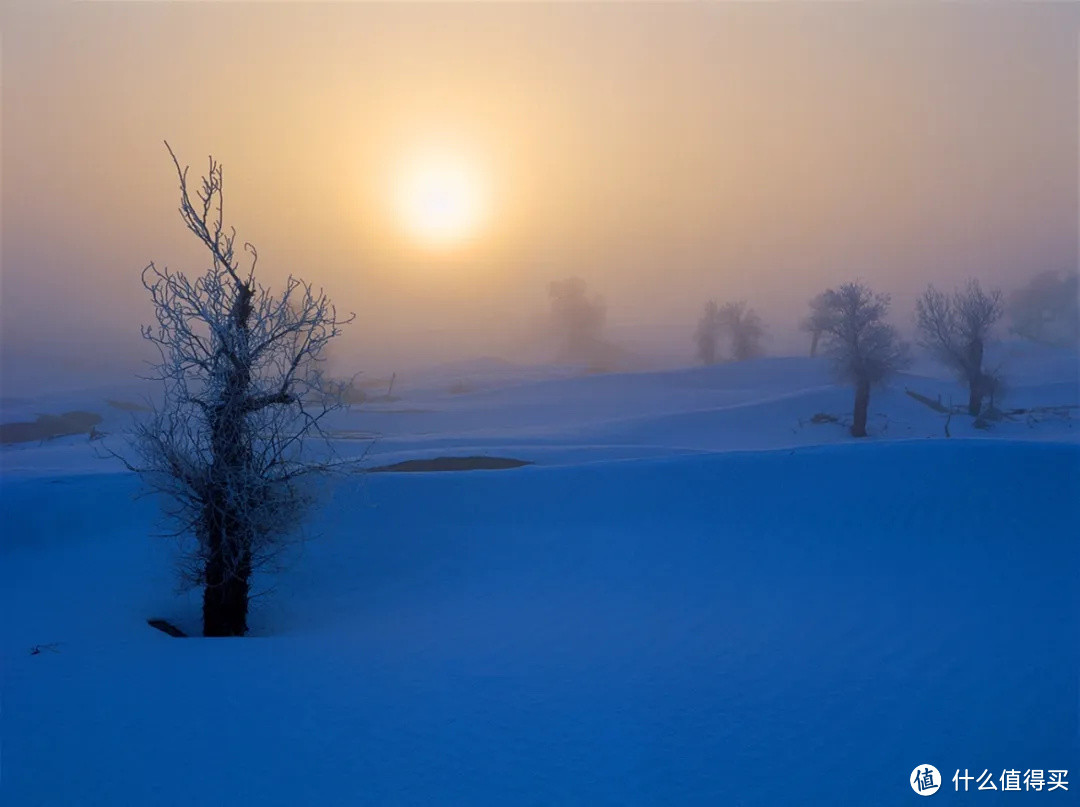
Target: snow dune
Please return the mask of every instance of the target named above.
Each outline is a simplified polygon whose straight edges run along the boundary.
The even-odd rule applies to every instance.
[[[6,534],[2,577],[5,621],[3,789],[10,804],[346,803],[421,804],[898,804],[910,797],[905,776],[919,761],[952,768],[1066,767],[1076,754],[1078,454],[1070,445],[928,441],[451,474],[380,475],[337,489],[314,528],[321,533],[253,619],[255,640],[174,640],[145,627],[146,616],[166,616],[195,629],[195,602],[167,597],[164,547],[146,541],[153,509],[126,503],[133,486],[125,476],[83,477],[55,484],[32,478],[3,486]]]
[[[952,383],[921,375],[901,379],[872,406],[888,426],[866,441],[850,441],[839,424],[798,424],[819,411],[843,414],[850,392],[831,384],[820,363],[793,359],[670,373],[532,380],[461,395],[415,387],[406,400],[424,413],[344,412],[339,428],[383,427],[370,464],[483,450],[538,463],[511,470],[373,475],[344,480],[327,489],[305,544],[251,615],[253,639],[172,639],[146,626],[148,616],[198,630],[198,597],[174,594],[168,541],[150,539],[157,511],[128,474],[110,472],[75,439],[5,451],[0,500],[0,608],[4,613],[0,801],[13,805],[369,804],[392,805],[668,805],[909,804],[909,771],[927,761],[941,770],[1068,769],[1078,756],[1080,452],[1068,422],[1006,423],[984,433],[954,418],[952,439],[942,438],[941,416],[902,393],[906,383],[933,397]],[[1016,396],[1067,398],[1071,381],[1042,377],[1016,387]],[[1009,801],[1067,803],[1069,793],[1009,793]]]

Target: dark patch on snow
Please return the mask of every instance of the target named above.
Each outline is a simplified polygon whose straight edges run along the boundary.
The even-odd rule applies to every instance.
[[[519,467],[532,464],[531,462],[509,458],[478,456],[468,456],[464,457],[440,457],[425,459],[409,460],[388,465],[371,468],[372,472],[433,472],[506,469]]]

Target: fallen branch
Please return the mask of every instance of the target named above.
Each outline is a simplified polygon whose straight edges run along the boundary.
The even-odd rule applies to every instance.
[[[905,389],[905,393],[910,397],[917,401],[942,414],[950,414],[950,409],[942,404],[939,399],[935,400],[921,394],[910,389]]]
[[[167,621],[160,619],[148,619],[147,623],[151,626],[175,638],[183,638],[187,635],[181,630]]]

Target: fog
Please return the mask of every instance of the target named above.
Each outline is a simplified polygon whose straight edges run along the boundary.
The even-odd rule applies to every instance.
[[[1008,291],[1040,271],[1077,266],[1077,32],[1080,8],[1072,4],[946,4],[927,6],[815,3],[502,4],[104,3],[6,5],[2,13],[2,378],[6,395],[40,383],[128,374],[142,349],[137,328],[153,314],[138,272],[149,262],[198,273],[206,259],[175,213],[179,194],[164,138],[197,176],[211,153],[225,164],[226,221],[260,249],[259,276],[273,286],[291,272],[314,282],[357,318],[330,357],[340,370],[384,372],[480,355],[532,362],[556,358],[543,334],[551,281],[577,276],[604,299],[609,339],[646,363],[693,363],[695,323],[706,300],[747,300],[765,321],[768,352],[803,351],[796,327],[811,294],[854,277],[893,295],[895,324],[909,329],[913,299],[929,280],[947,288],[972,276]],[[426,243],[403,228],[392,198],[404,164],[427,148],[453,153],[469,164],[485,210],[471,237],[449,246]]]

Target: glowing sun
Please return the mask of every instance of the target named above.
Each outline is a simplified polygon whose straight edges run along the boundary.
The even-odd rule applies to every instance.
[[[477,173],[464,158],[442,154],[433,154],[417,158],[406,164],[397,183],[397,211],[402,224],[411,236],[424,244],[432,246],[447,246],[463,242],[476,235],[484,217],[485,200],[481,182]]]

